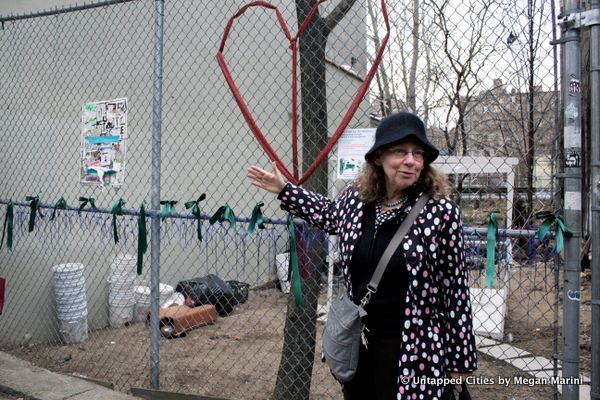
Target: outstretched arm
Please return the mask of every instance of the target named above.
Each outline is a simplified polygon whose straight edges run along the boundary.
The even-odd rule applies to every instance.
[[[278,169],[274,161],[272,164],[272,173],[256,166],[250,166],[247,170],[247,175],[251,184],[264,190],[278,195],[278,199],[281,200],[281,208],[306,221],[310,224],[326,231],[331,234],[337,233],[339,217],[338,204],[349,193],[345,192],[337,199],[332,200],[324,196],[285,182],[285,178]]]
[[[272,162],[272,173],[253,165],[249,167],[247,171],[247,176],[249,179],[251,184],[269,192],[276,194],[279,194],[282,190],[286,183],[283,176],[277,167],[275,162]]]

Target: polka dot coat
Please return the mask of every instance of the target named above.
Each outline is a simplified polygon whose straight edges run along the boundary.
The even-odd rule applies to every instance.
[[[398,363],[398,400],[426,399],[435,400],[441,397],[442,387],[435,378],[443,378],[447,371],[470,372],[478,368],[467,277],[463,260],[463,238],[460,211],[456,204],[448,198],[430,199],[409,230],[401,245],[404,250],[409,276],[408,290],[406,294],[406,309],[398,312],[404,313],[404,325],[402,333],[402,346]],[[339,237],[340,259],[348,293],[352,297],[349,268],[354,247],[362,233],[361,221],[364,205],[352,187],[346,188],[338,198],[333,200],[288,183],[279,195],[282,208],[309,223]]]

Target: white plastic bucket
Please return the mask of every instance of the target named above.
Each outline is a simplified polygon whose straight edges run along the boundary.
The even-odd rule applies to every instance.
[[[135,284],[135,279],[136,257],[128,254],[119,254],[113,261],[110,266],[110,272],[107,280],[109,284],[108,296],[110,323],[111,327],[120,327],[132,321],[135,302],[134,290]]]
[[[185,296],[182,294],[184,293],[176,292],[170,295],[166,300],[162,301],[161,300],[160,307],[162,308],[166,308],[171,306],[172,305],[184,305],[185,303]]]
[[[289,261],[289,253],[281,253],[276,255],[276,260],[277,276],[280,282],[281,289],[283,293],[290,293],[290,283],[288,279]]]
[[[134,320],[137,322],[145,322],[150,311],[150,294],[151,292],[149,287],[145,286],[136,286],[134,291],[135,305],[135,309]]]
[[[159,286],[160,295],[160,299],[159,303],[162,304],[167,301],[168,298],[174,293],[174,289],[172,286],[165,284],[160,283]]]
[[[151,289],[147,286],[139,285],[134,288],[135,310],[135,315],[134,317],[135,321],[142,322],[146,321],[150,309],[151,297]],[[169,285],[160,283],[159,286],[160,294],[159,299],[159,303],[161,307],[168,302],[170,298],[174,295],[174,288]]]
[[[111,280],[110,277],[108,281],[109,285],[109,298],[116,295],[120,295],[121,296],[126,294],[132,297],[134,296],[134,281],[127,281]]]
[[[87,327],[87,318],[88,312],[85,285],[85,279],[83,274],[84,266],[79,263],[65,263],[52,267],[53,275],[55,300],[59,325],[59,331],[64,342],[68,344],[79,343],[88,339]]]
[[[123,280],[128,281],[134,281],[136,274],[136,263],[137,261],[135,256],[126,254],[123,254],[116,257],[113,261],[110,266],[110,279],[119,281]]]
[[[74,321],[84,319],[88,316],[87,306],[85,302],[80,303],[76,303],[65,305],[57,305],[57,316],[60,321]]]
[[[113,327],[121,327],[129,322],[131,322],[133,318],[133,310],[135,302],[133,291],[128,289],[128,286],[116,286],[112,283],[109,289],[109,296],[108,300],[109,306],[110,325]]]
[[[88,330],[87,317],[74,320],[59,320],[59,331],[63,339],[66,344],[71,344],[80,343],[88,339]]]
[[[65,274],[58,272],[54,272],[54,283],[55,287],[59,289],[59,291],[66,290],[73,288],[79,288],[84,287],[85,279],[82,271],[77,274],[73,274],[69,273]]]
[[[121,327],[128,323],[132,321],[133,317],[133,304],[129,305],[113,304],[109,304],[110,326],[116,328]]]
[[[85,286],[70,288],[63,288],[55,286],[55,299],[58,306],[76,304],[83,303],[85,306],[86,302],[86,295]]]

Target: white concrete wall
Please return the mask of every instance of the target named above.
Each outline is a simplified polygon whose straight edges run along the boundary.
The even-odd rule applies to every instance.
[[[98,206],[109,209],[118,197],[127,200],[126,208],[138,208],[141,201],[150,202],[154,1],[145,0],[65,14],[6,22],[0,36],[0,200],[24,201],[27,195],[39,195],[43,203],[53,204],[62,196],[74,207],[79,196],[94,197]],[[249,216],[257,200],[265,200],[264,216],[284,217],[275,198],[248,185],[244,171],[250,163],[268,167],[269,161],[252,136],[220,72],[215,57],[226,21],[246,1],[224,2],[168,1],[165,8],[161,199],[178,200],[177,211],[187,213],[182,204],[205,192],[209,198],[200,206],[209,215],[227,201],[239,216]],[[0,249],[0,275],[8,278],[7,301],[0,325],[15,326],[19,333],[0,331],[0,346],[53,339],[57,329],[53,303],[51,266],[64,262],[85,263],[91,329],[101,328],[108,323],[107,302],[109,264],[120,252],[135,253],[136,223],[120,217],[123,240],[115,246],[111,241],[110,214],[81,220],[75,212],[60,214],[55,222],[48,222],[49,211],[33,233],[26,233],[27,209],[18,207],[19,218],[13,253]],[[289,102],[289,78],[281,73],[289,68],[287,49],[276,30],[272,14],[256,12],[240,19],[232,31],[225,54],[265,134],[291,169]],[[275,276],[274,254],[285,250],[286,239],[277,234],[243,238],[243,227],[239,235],[215,229],[214,234],[223,239],[199,244],[194,239],[193,224],[170,221],[164,222],[161,249],[161,281],[173,285],[180,280],[215,273],[223,278],[259,284]],[[127,96],[129,103],[129,137],[127,144],[125,183],[121,188],[96,188],[79,184],[81,106],[87,102]],[[333,34],[327,56],[339,64],[349,64],[351,55],[358,58],[357,72],[364,74],[366,40],[365,11],[361,0]],[[330,125],[333,132],[360,83],[334,67],[327,66]],[[74,3],[66,1],[8,1],[0,2],[0,16],[45,10]],[[293,32],[296,26],[293,2],[280,0],[278,4]],[[349,127],[366,127],[369,123],[367,104],[363,103]],[[144,279],[151,265],[147,256]],[[6,206],[0,205],[0,219]]]

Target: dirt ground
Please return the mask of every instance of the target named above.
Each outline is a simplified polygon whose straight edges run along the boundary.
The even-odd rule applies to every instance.
[[[230,316],[220,319],[213,325],[192,330],[185,337],[174,339],[160,338],[160,390],[201,395],[234,400],[270,398],[276,379],[280,358],[287,297],[275,288],[259,290],[251,289],[248,302],[238,306]],[[126,392],[132,387],[150,387],[150,356],[148,332],[145,323],[135,323],[126,327],[91,332],[89,340],[77,345],[31,346],[8,351],[14,355],[54,371],[80,375],[112,383],[115,389]],[[509,299],[505,338],[511,333],[512,345],[547,358],[552,356],[553,327],[554,313],[552,309],[554,293],[546,272],[522,270],[513,270],[512,278],[520,281],[519,285],[514,285]],[[548,386],[509,385],[505,386],[480,384],[471,386],[473,399],[507,400],[512,399],[548,400],[553,398],[554,390]],[[330,375],[325,365],[317,359],[312,373],[311,399],[342,399],[339,386]],[[479,370],[474,374],[482,379],[502,377],[527,376],[523,372],[502,361],[491,358],[479,353]],[[582,372],[589,375],[589,347],[585,347],[590,333],[589,314],[582,310]],[[589,279],[583,277],[582,307],[590,304]],[[318,322],[317,350],[320,354],[320,336],[323,324]]]
[[[555,316],[555,304],[557,300],[562,303],[563,291],[563,278],[561,273],[558,279],[558,299],[556,299],[556,291],[552,286],[554,282],[553,272],[548,268],[536,268],[536,272],[532,272],[530,267],[515,268],[512,273],[511,292],[508,305],[509,310],[505,328],[505,341],[508,333],[512,334],[512,344],[533,354],[552,359],[554,341],[556,340],[558,354],[562,352],[561,344],[563,340],[562,334],[563,317],[562,306],[558,307],[558,311]],[[581,298],[580,311],[580,371],[582,375],[590,376],[591,371],[591,273],[588,269],[580,275]],[[557,318],[559,335],[556,337],[554,330],[554,319]]]

